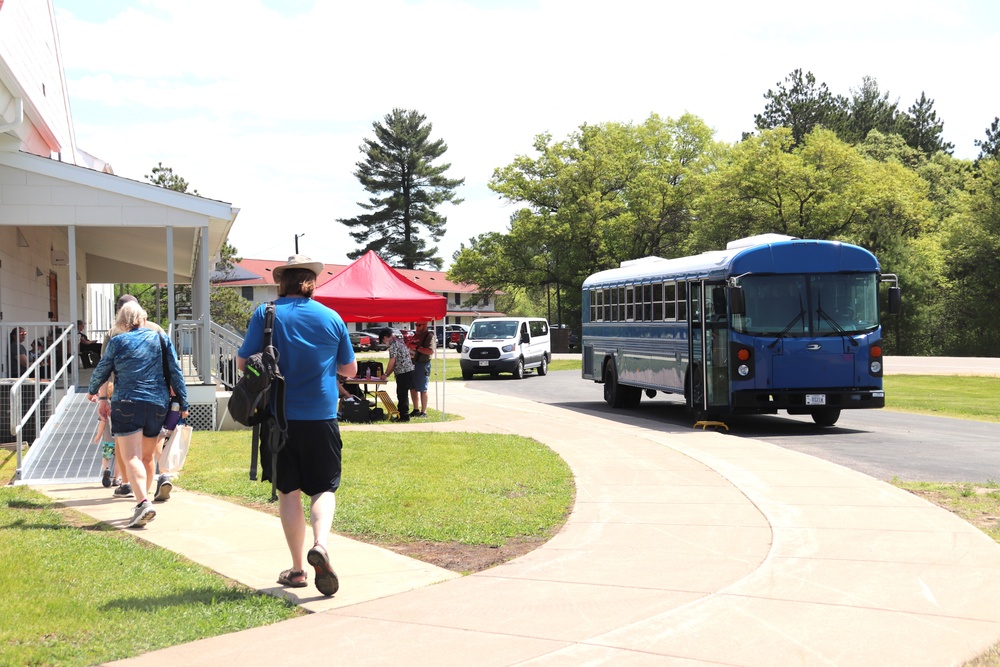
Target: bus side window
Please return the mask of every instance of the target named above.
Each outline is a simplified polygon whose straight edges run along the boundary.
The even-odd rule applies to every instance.
[[[712,287],[713,320],[720,321],[725,321],[727,314],[726,289],[721,286]]]

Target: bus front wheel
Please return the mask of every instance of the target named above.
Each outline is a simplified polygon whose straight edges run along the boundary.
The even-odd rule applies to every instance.
[[[811,411],[812,418],[816,425],[823,427],[833,426],[838,421],[841,411],[840,409],[834,408],[828,408]]]

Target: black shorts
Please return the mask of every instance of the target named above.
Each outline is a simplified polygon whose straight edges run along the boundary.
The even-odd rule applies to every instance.
[[[313,421],[289,421],[286,445],[278,452],[277,462],[276,489],[285,494],[300,490],[310,497],[323,492],[337,492],[341,479],[341,460],[342,444],[337,419]]]

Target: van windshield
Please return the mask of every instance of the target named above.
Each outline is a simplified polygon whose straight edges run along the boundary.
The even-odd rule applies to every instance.
[[[515,320],[492,320],[475,322],[467,335],[467,340],[478,340],[507,339],[516,337],[518,333],[518,322]]]

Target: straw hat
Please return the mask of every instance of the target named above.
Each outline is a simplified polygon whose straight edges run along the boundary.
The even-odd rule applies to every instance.
[[[287,269],[306,269],[317,275],[324,269],[324,263],[315,261],[304,255],[291,255],[286,264],[282,266],[275,267],[272,272],[274,282],[279,283],[283,272]]]

